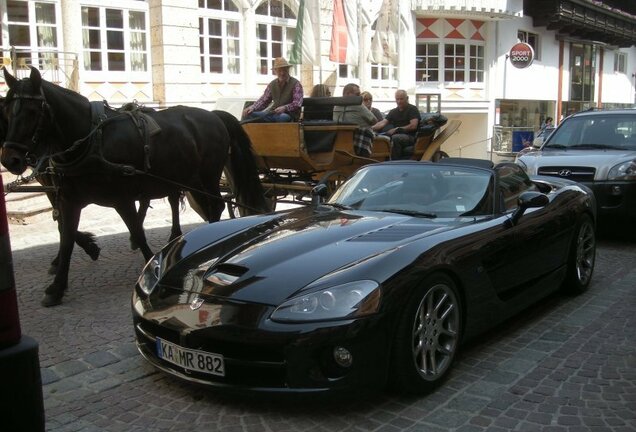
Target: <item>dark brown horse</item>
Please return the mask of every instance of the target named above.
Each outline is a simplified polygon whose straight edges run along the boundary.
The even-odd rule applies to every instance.
[[[93,260],[98,260],[101,249],[98,244],[93,233],[81,231],[77,230],[75,237],[75,243],[82,248],[89,257]],[[178,237],[181,233],[178,214],[181,198],[179,197],[169,197],[169,200],[173,214],[173,221],[169,240]],[[5,98],[0,95],[0,146],[5,139],[7,128],[7,119],[5,113]],[[36,175],[34,179],[43,186],[47,187],[54,186],[54,177],[47,174]],[[138,216],[142,225],[150,205],[150,200],[143,200],[139,202]],[[49,270],[49,274],[56,274],[59,261],[59,254],[52,261]],[[57,208],[55,192],[45,192],[53,208]],[[131,242],[131,248],[138,249],[137,245]],[[58,230],[61,228],[58,223]]]
[[[249,139],[234,117],[191,107],[180,106],[141,114],[123,114],[106,106],[90,102],[81,95],[43,80],[36,68],[32,68],[30,78],[18,80],[5,69],[4,76],[9,89],[6,98],[7,131],[0,162],[12,173],[21,174],[30,165],[55,175],[59,188],[57,200],[60,216],[59,266],[53,283],[46,288],[42,304],[48,306],[59,304],[67,288],[70,258],[82,208],[91,203],[114,208],[129,229],[132,241],[138,245],[146,260],[152,257],[134,201],[179,195],[181,190],[186,190],[209,222],[218,221],[225,205],[221,199],[219,182],[226,162],[234,184],[238,203],[252,213],[261,213],[269,210],[259,179]]]
[[[75,238],[76,244],[82,248],[93,260],[97,260],[100,253],[100,249],[93,234],[89,232],[77,231]],[[5,139],[7,127],[7,120],[4,114],[5,102],[5,98],[0,96],[0,145]],[[46,175],[36,176],[36,180],[43,186],[51,186],[52,184]],[[55,274],[59,260],[57,256],[56,256],[51,263],[49,271],[50,274]],[[47,192],[47,197],[51,203],[51,205],[54,205],[55,196],[52,192]],[[142,204],[139,211],[146,210]]]

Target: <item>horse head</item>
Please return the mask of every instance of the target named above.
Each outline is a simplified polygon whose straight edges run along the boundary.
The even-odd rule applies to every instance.
[[[36,160],[43,156],[43,152],[40,137],[43,128],[48,116],[48,110],[42,89],[42,79],[39,71],[31,66],[31,73],[29,78],[18,80],[4,68],[4,77],[9,89],[3,103],[4,107],[2,121],[6,127],[0,162],[12,173],[17,175],[23,173],[29,165],[33,165]]]

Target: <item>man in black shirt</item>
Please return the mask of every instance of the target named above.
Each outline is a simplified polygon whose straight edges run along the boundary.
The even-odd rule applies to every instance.
[[[420,119],[419,109],[408,102],[408,96],[405,90],[396,90],[395,97],[397,107],[391,110],[384,120],[379,121],[371,128],[376,132],[384,130],[387,126],[390,128],[383,133],[391,137],[391,159],[408,159],[411,155],[404,151],[407,148],[413,148],[415,141]]]

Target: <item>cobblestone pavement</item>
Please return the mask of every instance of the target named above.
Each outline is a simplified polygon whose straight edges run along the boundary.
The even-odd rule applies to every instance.
[[[39,340],[41,371],[48,431],[336,431],[457,431],[465,432],[482,431],[591,431],[636,432],[636,247],[621,240],[603,239],[598,250],[596,271],[590,291],[578,297],[552,296],[464,347],[448,382],[434,393],[423,397],[406,397],[387,393],[361,394],[347,397],[307,398],[232,396],[182,383],[155,370],[143,360],[134,347],[130,308],[131,289],[144,263],[140,254],[129,249],[128,235],[112,210],[90,206],[84,213],[80,228],[95,232],[103,252],[95,263],[79,250],[74,252],[70,275],[70,286],[62,306],[46,309],[39,304],[44,288],[52,279],[47,273],[48,263],[56,253],[58,232],[48,216],[42,216],[25,225],[9,225],[23,333]],[[151,245],[155,250],[169,237],[169,212],[161,201],[150,210],[146,226]],[[202,222],[189,209],[183,215],[184,232]]]

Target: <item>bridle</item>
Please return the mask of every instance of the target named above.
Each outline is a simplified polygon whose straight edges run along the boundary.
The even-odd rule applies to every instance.
[[[31,154],[33,150],[37,149],[40,143],[40,137],[44,127],[44,119],[48,113],[51,118],[51,110],[45,98],[42,88],[40,88],[40,94],[36,95],[14,94],[9,94],[4,103],[8,109],[11,103],[15,103],[13,107],[13,114],[17,115],[20,110],[22,100],[33,100],[41,102],[41,107],[31,139],[31,147],[26,144],[14,141],[5,141],[2,148],[22,153],[27,164],[33,168],[38,163],[37,156]]]

